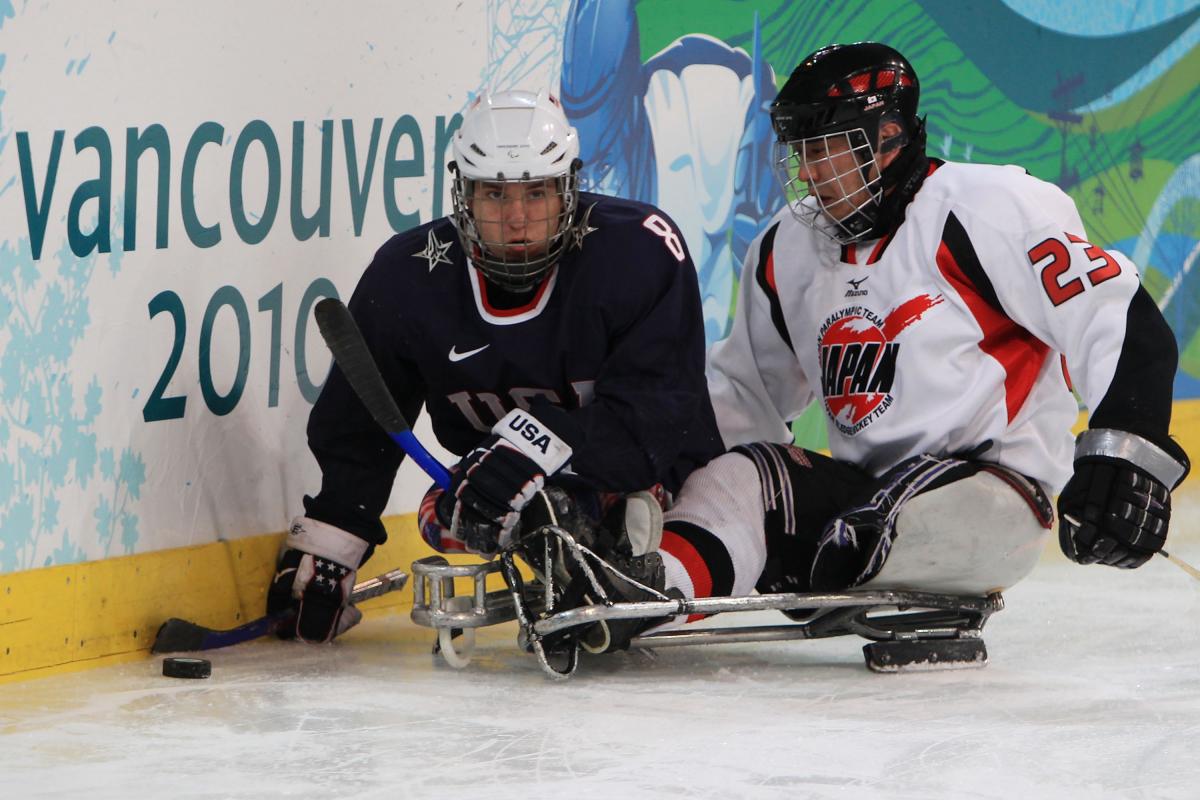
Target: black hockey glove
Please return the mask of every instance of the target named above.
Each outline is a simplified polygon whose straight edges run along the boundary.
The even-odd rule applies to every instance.
[[[455,539],[462,540],[469,551],[482,554],[493,554],[508,545],[522,509],[544,485],[546,477],[553,475],[569,461],[573,450],[565,440],[527,412],[514,409],[496,424],[491,435],[462,459],[453,472],[450,489],[437,501],[437,517]]]
[[[368,543],[359,537],[328,524],[306,517],[298,517],[293,523],[279,555],[275,575],[267,595],[267,613],[272,614],[289,608],[295,610],[295,616],[279,629],[279,638],[296,638],[313,643],[326,643],[361,621],[361,612],[348,604],[355,582],[357,569],[368,548]]]
[[[1187,455],[1174,441],[1166,438],[1160,446],[1132,433],[1110,429],[1096,429],[1083,432],[1076,441],[1074,473],[1058,498],[1060,547],[1068,557],[1081,564],[1099,563],[1122,568],[1137,568],[1163,548],[1167,534],[1171,508],[1170,493],[1187,475],[1190,465]]]

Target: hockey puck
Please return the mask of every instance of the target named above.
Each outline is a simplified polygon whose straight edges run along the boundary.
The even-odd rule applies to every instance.
[[[192,679],[208,678],[211,674],[211,662],[205,659],[182,657],[163,658],[162,667],[162,674],[168,677]]]

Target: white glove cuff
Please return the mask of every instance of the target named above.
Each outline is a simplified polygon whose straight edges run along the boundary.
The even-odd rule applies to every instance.
[[[1111,457],[1126,461],[1143,470],[1173,491],[1185,474],[1186,467],[1152,442],[1129,432],[1112,429],[1088,429],[1079,435],[1076,441],[1074,456],[1076,460],[1089,456]]]
[[[497,422],[491,431],[508,444],[534,461],[547,476],[554,474],[570,460],[573,451],[565,442],[528,412],[515,408]]]
[[[285,547],[301,551],[330,560],[340,565],[356,570],[369,546],[365,540],[339,528],[308,517],[301,516],[294,519],[287,537],[284,543]]]

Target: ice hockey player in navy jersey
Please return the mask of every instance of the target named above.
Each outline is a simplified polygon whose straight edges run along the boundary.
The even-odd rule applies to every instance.
[[[772,592],[838,591],[853,587],[982,594],[1012,586],[1032,569],[1052,529],[1055,492],[1061,549],[1074,561],[1137,568],[1163,547],[1170,517],[1170,493],[1189,471],[1188,457],[1168,433],[1177,347],[1172,333],[1127,257],[1092,245],[1070,197],[1017,167],[947,163],[927,156],[917,74],[900,53],[879,43],[824,47],[799,63],[770,109],[777,140],[777,170],[789,201],[755,242],[745,262],[732,332],[709,356],[709,388],[724,442],[732,450],[692,473],[666,517],[660,548],[666,580],[656,591],[695,597]],[[832,457],[793,446],[788,424],[814,402],[823,409]],[[1070,430],[1078,414],[1071,383],[1089,410],[1089,428],[1073,441]]]
[[[508,543],[524,507],[547,481],[569,487],[575,506],[596,517],[627,494],[657,487],[677,491],[687,474],[723,450],[706,389],[703,320],[694,266],[678,230],[664,212],[644,204],[578,192],[579,143],[554,96],[509,90],[480,96],[466,113],[453,142],[453,215],[400,234],[382,245],[348,303],[391,392],[409,421],[425,408],[439,443],[460,457],[449,493],[432,489],[421,505],[419,522],[424,538],[436,549],[491,554]],[[380,519],[403,454],[374,422],[335,365],[312,411],[308,427],[309,444],[323,472],[320,492],[304,499],[305,515],[296,519],[282,549],[267,609],[296,608],[297,624],[285,633],[310,641],[328,641],[358,620],[346,601],[358,567],[386,535]]]

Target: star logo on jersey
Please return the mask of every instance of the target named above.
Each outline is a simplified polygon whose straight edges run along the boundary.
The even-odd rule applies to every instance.
[[[447,253],[452,245],[452,242],[443,243],[439,241],[432,229],[428,233],[427,245],[424,249],[413,254],[413,257],[426,259],[429,264],[429,270],[432,271],[434,267],[441,263],[451,264],[453,262],[448,258]]]
[[[894,402],[892,392],[900,346],[896,339],[906,329],[919,321],[926,312],[944,301],[944,297],[922,294],[902,303],[883,317],[862,306],[849,306],[831,315],[820,329],[819,346],[823,393],[827,414],[844,435],[853,436],[880,417]]]
[[[599,229],[589,224],[590,215],[596,204],[594,203],[584,211],[580,221],[573,227],[572,234],[571,245],[577,249],[582,250],[584,238],[589,234]]]

